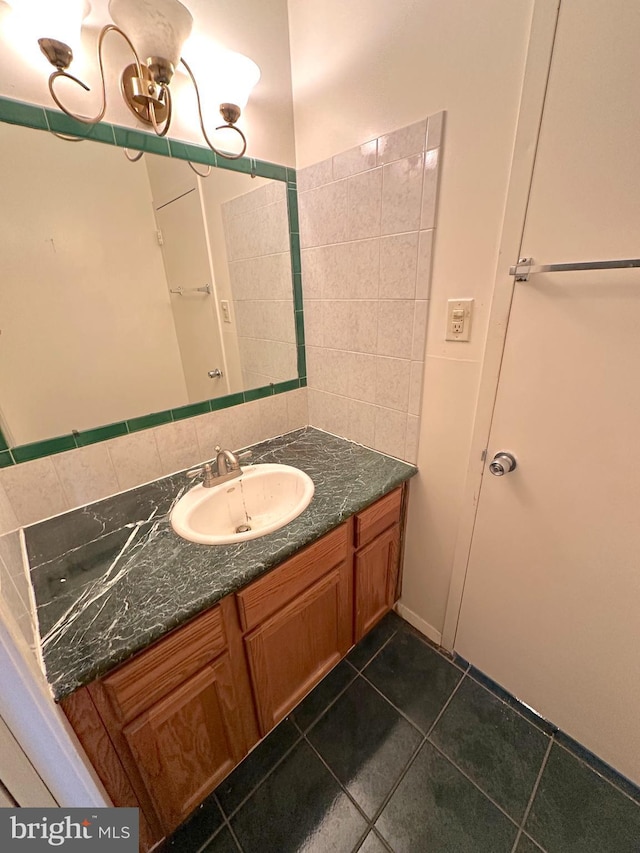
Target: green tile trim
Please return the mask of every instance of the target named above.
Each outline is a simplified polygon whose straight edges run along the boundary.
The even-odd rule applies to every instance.
[[[306,377],[306,355],[304,346],[297,346],[297,357],[298,373],[300,378]]]
[[[296,312],[303,312],[303,302],[302,279],[302,275],[298,273],[293,275],[293,286],[294,308]]]
[[[128,430],[126,422],[119,422],[92,429],[74,433],[75,440],[78,447],[82,447],[128,434]]]
[[[265,178],[268,178],[284,182],[287,181],[287,167],[282,165],[260,160],[253,160],[255,174]]]
[[[273,385],[274,394],[297,390],[300,386],[301,379],[293,379],[286,381],[280,382]]]
[[[302,347],[305,343],[304,322],[304,318],[302,310],[295,310],[295,322],[297,345]]]
[[[214,166],[219,166],[218,159],[213,151],[207,147],[200,146],[183,142],[178,140],[168,139],[170,156],[177,159],[186,160],[191,162]]]
[[[290,228],[290,233],[298,233],[298,205],[297,190],[293,187],[288,186],[287,194]]]
[[[210,400],[211,412],[220,410],[244,403],[244,393],[242,392],[232,394]]]
[[[172,422],[171,410],[167,410],[131,419],[126,422],[129,433],[131,433]]]
[[[274,385],[269,385],[248,390],[244,392],[245,403],[273,395],[274,393]]]
[[[166,156],[170,156],[169,140],[165,137],[159,137],[155,134],[147,133],[128,128],[118,126],[114,126],[115,143],[117,146],[146,152]]]
[[[76,449],[76,443],[73,435],[67,435],[28,444],[13,448],[11,452],[16,463],[25,462],[66,451]]]
[[[47,130],[48,126],[44,108],[37,106],[6,98],[0,98],[0,121],[4,122],[37,129]]]
[[[0,452],[0,469],[2,468],[9,467],[14,465],[14,461],[10,452],[8,451]]]
[[[6,441],[0,431],[0,467],[5,467],[172,422],[214,411],[306,386],[306,361],[304,349],[304,328],[297,189],[297,174],[294,168],[246,157],[232,160],[217,156],[207,147],[159,137],[152,133],[102,122],[95,125],[83,124],[58,111],[0,96],[0,121],[46,131],[51,130],[113,145],[181,159],[238,172],[286,182],[290,239],[298,366],[298,378],[185,406],[83,431],[9,449]]]
[[[211,412],[210,401],[208,400],[199,403],[190,404],[171,410],[172,419],[176,421],[203,414]]]
[[[116,145],[113,125],[106,123],[100,123],[93,125],[85,124],[55,110],[45,109],[45,112],[49,129],[56,132],[93,140],[113,145]]]

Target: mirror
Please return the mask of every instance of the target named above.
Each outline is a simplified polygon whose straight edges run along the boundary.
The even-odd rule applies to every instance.
[[[121,148],[86,140],[71,143],[44,132],[0,122],[0,173],[6,217],[0,230],[0,425],[9,446],[30,444],[59,436],[77,437],[104,425],[148,420],[149,413],[159,413],[156,423],[190,414],[211,409],[204,401],[242,402],[250,388],[268,390],[299,376],[290,240],[289,201],[287,181],[262,178],[259,172],[287,174],[285,168],[255,163],[256,177],[246,173],[249,161],[228,161],[224,169],[212,168],[209,177],[198,177],[186,160],[146,153],[137,163],[128,162]],[[144,135],[130,131],[128,137],[145,141]],[[204,174],[206,165],[193,164]]]

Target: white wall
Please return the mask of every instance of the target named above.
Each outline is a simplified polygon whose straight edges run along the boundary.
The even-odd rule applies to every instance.
[[[247,156],[294,165],[293,122],[289,55],[287,0],[188,0],[186,4],[194,18],[194,31],[216,45],[248,55],[261,68],[261,77],[239,122],[249,141]],[[37,20],[31,32],[16,33],[8,28],[8,6],[0,2],[0,32],[6,33],[0,57],[0,95],[32,103],[52,106],[47,84],[48,77],[53,69],[39,50],[37,38],[48,34],[40,32]],[[108,0],[92,0],[90,13],[83,28],[82,50],[76,51],[70,72],[84,80],[92,90],[89,94],[73,86],[61,86],[59,92],[65,103],[83,115],[96,115],[100,106],[100,88],[95,52],[99,28],[109,22]],[[105,120],[116,124],[144,129],[119,96],[119,71],[131,61],[131,55],[122,40],[115,35],[108,35],[105,41],[105,61],[109,98]],[[185,72],[178,70],[172,84],[175,100],[174,119],[170,136],[200,143],[201,139],[191,85]],[[199,64],[197,45],[186,44],[183,55],[192,65],[203,91],[214,84],[200,68],[206,68],[206,50]],[[204,117],[209,131],[222,122],[216,107]]]
[[[403,604],[415,615],[415,620],[437,640],[442,627],[450,579],[490,303],[526,55],[533,0],[488,0],[481,4],[449,0],[289,0],[297,163],[301,168],[441,110],[447,110],[438,216],[438,233],[435,243],[418,461],[420,476],[412,483],[406,553]],[[446,299],[472,296],[477,302],[470,344],[444,342]]]

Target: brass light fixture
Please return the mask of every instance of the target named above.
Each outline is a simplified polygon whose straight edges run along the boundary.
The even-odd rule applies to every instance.
[[[45,37],[38,40],[42,51],[56,70],[49,76],[49,90],[56,105],[71,118],[86,124],[95,124],[103,119],[107,106],[107,96],[103,57],[104,38],[111,32],[118,34],[128,45],[134,61],[125,67],[121,76],[121,93],[127,105],[140,121],[152,127],[156,135],[163,136],[169,132],[173,110],[170,85],[177,65],[181,62],[194,85],[200,128],[207,145],[217,154],[228,159],[237,159],[245,154],[247,143],[244,133],[235,125],[241,114],[241,105],[224,102],[219,107],[225,124],[217,126],[215,131],[232,130],[241,138],[241,152],[233,154],[221,150],[213,144],[206,131],[200,92],[196,78],[190,66],[181,55],[182,47],[192,31],[193,19],[188,9],[178,0],[109,0],[109,12],[114,23],[104,26],[100,32],[97,44],[97,55],[102,91],[101,107],[96,116],[88,117],[73,113],[63,104],[56,90],[56,81],[63,77],[89,92],[89,86],[68,71],[73,59],[72,47],[61,38]],[[246,80],[246,96],[260,76],[259,69],[249,58],[234,54],[236,65],[239,61]],[[83,5],[86,13],[86,0],[63,0],[68,13],[70,6],[75,6],[78,16],[82,15]],[[46,0],[53,6],[57,0]]]

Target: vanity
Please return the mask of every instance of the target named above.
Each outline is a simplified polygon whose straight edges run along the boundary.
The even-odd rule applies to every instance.
[[[241,544],[208,546],[186,541],[175,534],[167,518],[172,505],[190,486],[181,473],[25,529],[47,676],[54,693],[115,805],[140,807],[141,849],[146,851],[173,831],[247,754],[357,643],[397,601],[408,481],[417,472],[413,466],[309,427],[254,445],[251,462],[288,464],[310,475],[316,489],[312,501],[302,514],[276,532]]]

